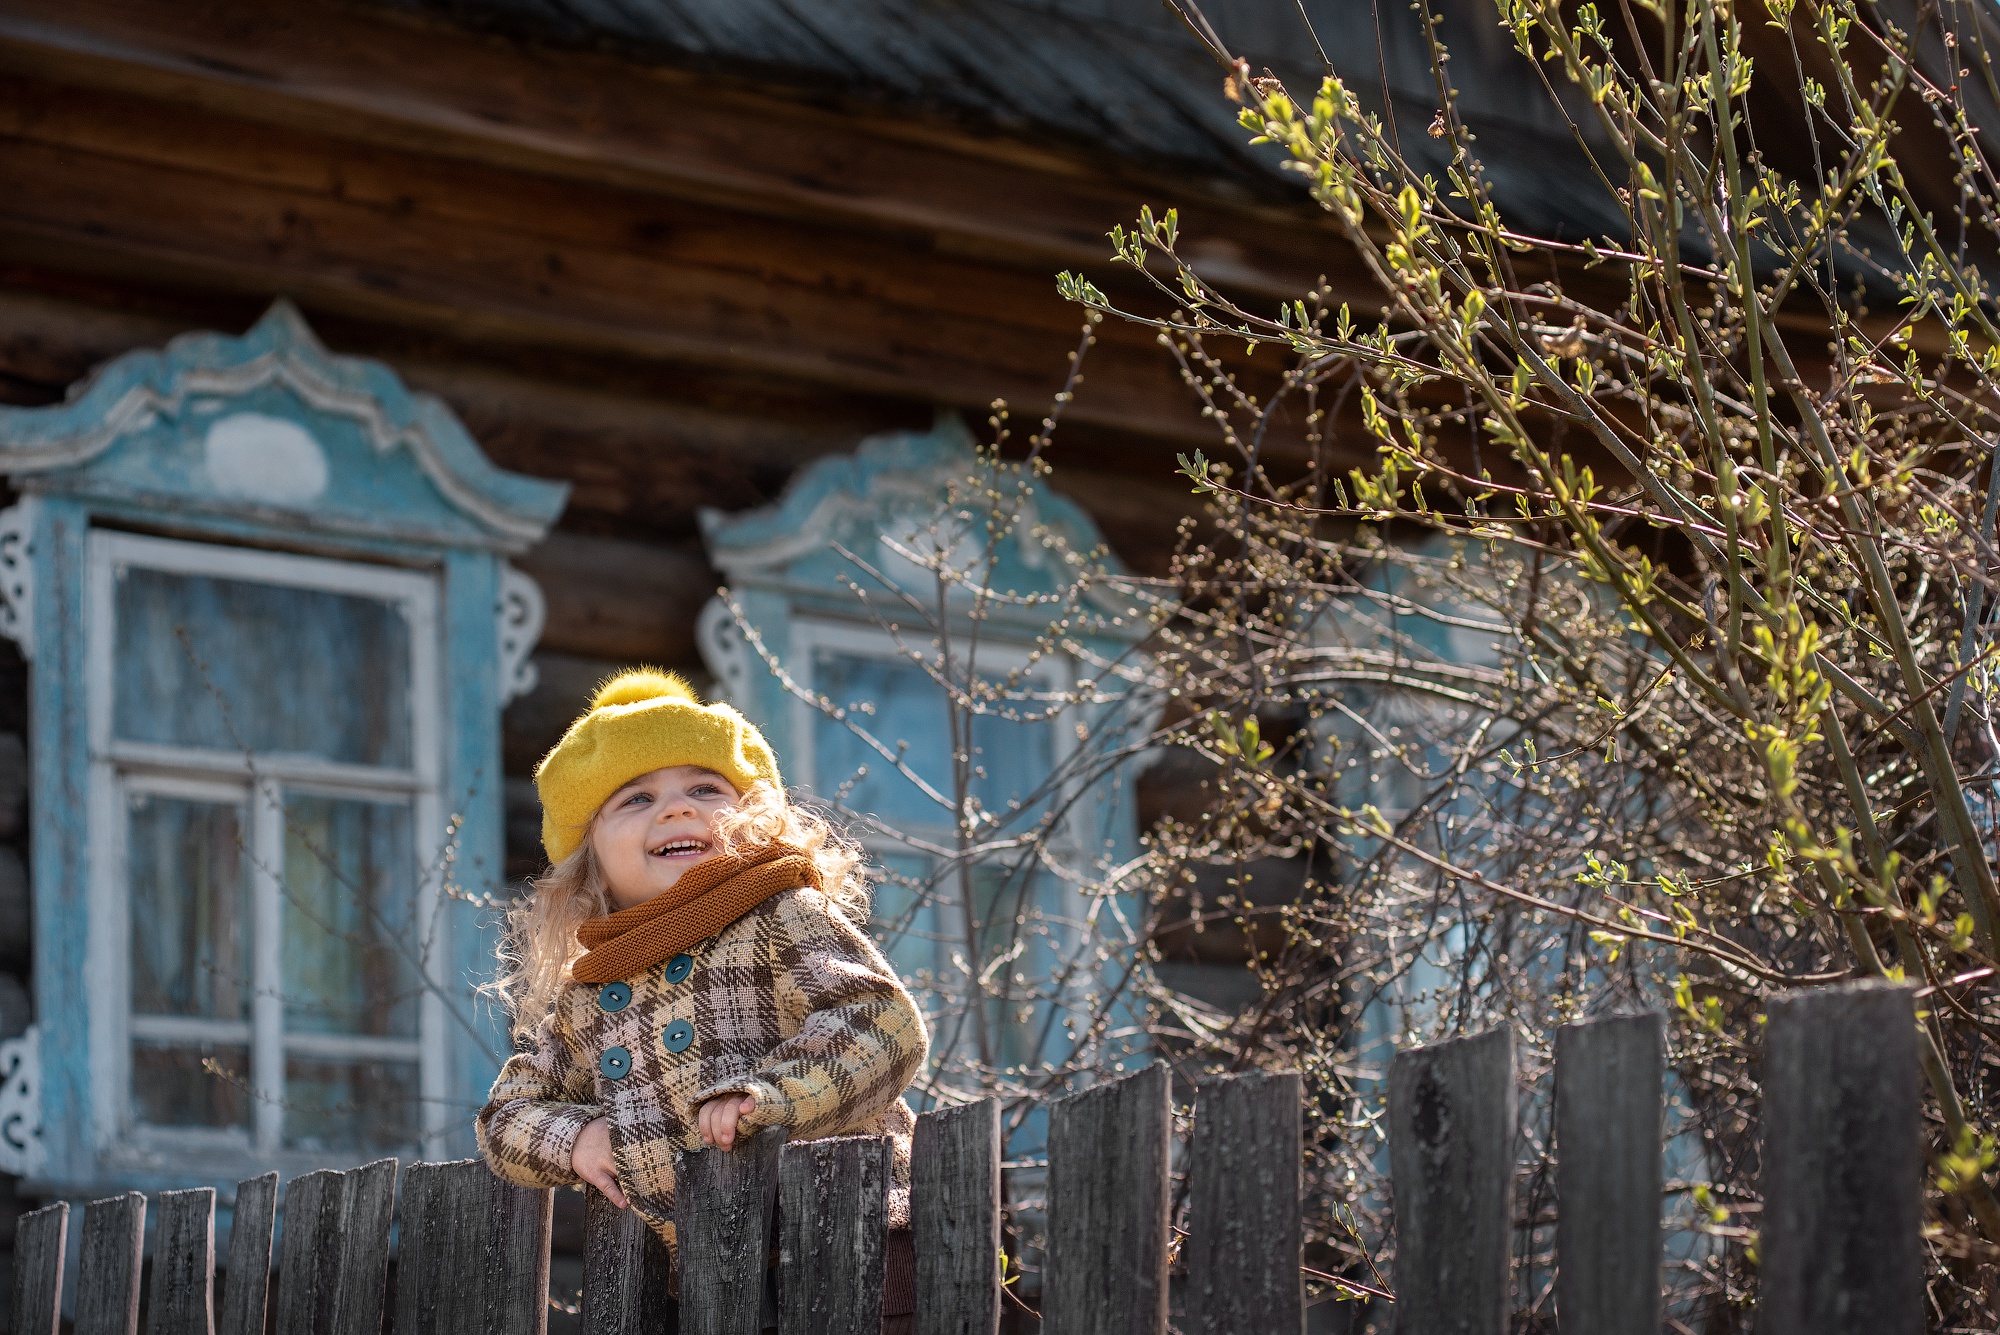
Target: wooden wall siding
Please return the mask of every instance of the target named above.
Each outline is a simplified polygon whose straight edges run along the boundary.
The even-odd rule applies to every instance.
[[[949,176],[965,219],[999,210],[1077,212],[1088,233],[1057,232],[1058,250],[999,246],[944,219],[914,223],[685,193],[671,176],[643,185],[462,152],[422,151],[356,136],[351,121],[299,114],[313,91],[273,75],[299,104],[280,109],[160,82],[158,41],[110,60],[102,36],[30,25],[19,8],[0,20],[0,68],[14,67],[0,100],[0,132],[11,141],[0,171],[0,232],[86,273],[168,269],[200,284],[241,292],[291,291],[318,305],[500,341],[615,352],[641,359],[733,367],[771,376],[981,408],[997,395],[1039,409],[1060,380],[1079,314],[1054,294],[1053,270],[1071,262],[1107,270],[1102,232],[1146,203],[1200,194],[1184,182],[1104,190],[1076,174],[1043,169],[1033,182],[1008,180],[992,158],[940,143],[897,165],[913,188],[930,191]],[[1109,325],[1075,416],[1184,440],[1210,436],[1145,330]],[[1296,289],[1341,266],[1340,242],[1307,211],[1289,226],[1234,216],[1216,258],[1220,273]],[[409,86],[411,68],[455,80],[456,38],[425,34],[431,49],[398,70],[397,94],[407,105],[434,94]],[[709,94],[646,76],[656,134]],[[1254,260],[1257,235],[1290,233],[1297,245],[1280,270]],[[788,130],[756,128],[771,106],[735,108],[762,145],[785,139]],[[546,74],[568,88],[569,65],[543,56],[516,86]],[[278,54],[245,49],[235,57],[267,68]],[[156,26],[182,40],[183,8]],[[88,10],[68,10],[67,24],[89,24]]]
[[[285,0],[255,5],[226,0],[14,0],[0,19],[0,62],[15,71],[187,100],[258,119],[568,179],[753,208],[776,216],[839,219],[863,226],[950,238],[950,249],[993,256],[1038,271],[1102,259],[1104,229],[1166,186],[1184,197],[1191,237],[1209,230],[1231,237],[1242,278],[1279,297],[1318,274],[1331,225],[1296,207],[1295,197],[1262,174],[1215,185],[1187,172],[1150,173],[1111,161],[1107,176],[1059,149],[917,119],[821,105],[710,76],[647,67],[604,54],[525,48],[367,8]],[[1244,236],[1252,220],[1280,225]]]

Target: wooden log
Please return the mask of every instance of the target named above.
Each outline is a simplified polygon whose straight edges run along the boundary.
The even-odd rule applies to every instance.
[[[151,1335],[214,1335],[214,1232],[215,1192],[211,1187],[161,1193],[154,1242],[151,1283],[147,1306],[147,1328]]]
[[[1795,992],[1771,1001],[1763,1071],[1761,1281],[1758,1335],[1912,1335],[1924,1329],[1924,1265],[1921,1235],[1924,1165],[1915,1002],[1912,989],[1870,981]]]
[[[779,1329],[782,1335],[879,1335],[882,1317],[888,1194],[894,1161],[889,1140],[879,1137],[840,1137],[785,1146],[780,1160],[780,1221]]]
[[[1563,1329],[1603,1335],[1656,1335],[1662,1328],[1661,1293],[1665,1021],[1658,1013],[1605,1018],[1561,1027],[1556,1038],[1557,1225],[1557,1310]]]
[[[678,1308],[671,1296],[673,1258],[664,1240],[635,1212],[614,1207],[602,1194],[591,1188],[587,1193],[584,1274],[580,1314],[582,1335],[678,1335]]]
[[[381,1328],[397,1161],[386,1159],[344,1172],[322,1170],[294,1179],[287,1189],[277,1312],[277,1335],[377,1335]]]
[[[1047,1250],[1043,1289],[1044,1335],[1160,1335],[1166,1328],[1168,1298],[1166,1238],[1169,1206],[1170,1080],[1165,1064],[1156,1063],[1139,1072],[1058,1101],[1049,1109]]]
[[[1388,1131],[1396,1236],[1397,1335],[1501,1335],[1507,1328],[1516,1106],[1512,1032],[1500,1027],[1475,1036],[1398,1052],[1392,1061],[1389,1086]]]
[[[997,1335],[1001,1305],[1000,1107],[997,1100],[987,1099],[972,1104],[926,1113],[917,1118],[912,1148],[911,1214],[915,1257],[915,1335]]]
[[[74,1328],[75,1335],[137,1335],[146,1204],[144,1193],[132,1192],[88,1203],[85,1210],[79,1260]]]
[[[680,1322],[687,1335],[759,1335],[763,1325],[764,1296],[784,1128],[767,1128],[729,1152],[711,1149],[678,1154],[676,1181],[676,1232],[680,1255]]]
[[[481,1158],[448,1163],[412,1165],[405,1175],[401,1202],[395,1331],[412,1335],[543,1335],[547,1327],[550,1236],[553,1192],[516,1187],[498,1180]]]
[[[1304,1329],[1301,1195],[1303,1188],[1302,1080],[1296,1073],[1272,1074],[1251,1073],[1222,1079],[1200,1089],[1188,1159],[1188,1235],[1181,1254],[1187,1269],[1185,1329],[1192,1335],[1301,1335]]]
[[[19,1335],[59,1335],[61,1324],[61,1295],[69,1213],[69,1202],[60,1201],[19,1217],[13,1259],[12,1331]]]
[[[238,1182],[218,1325],[219,1335],[265,1335],[279,1175],[276,1171]]]
[[[426,323],[473,317],[490,340],[749,370],[771,378],[971,406],[997,397],[1045,398],[1075,338],[1070,311],[1042,281],[934,250],[914,254],[904,239],[806,231],[750,215],[571,185],[384,150],[351,157],[339,145],[245,125],[188,108],[108,94],[77,100],[56,83],[9,97],[14,80],[0,82],[0,132],[10,133],[9,180],[22,188],[0,199],[0,223],[60,244],[66,263],[98,265],[160,254],[227,287],[289,291],[306,303],[362,316]],[[1094,354],[1093,391],[1070,407],[1070,414],[1176,439],[1200,434],[1171,403],[1171,375],[1147,337],[1105,326]],[[301,189],[298,179],[338,168],[352,186]],[[679,313],[670,329],[646,315],[666,305]],[[231,210],[204,208],[217,188],[228,191]],[[651,232],[672,238],[665,245],[630,244]]]

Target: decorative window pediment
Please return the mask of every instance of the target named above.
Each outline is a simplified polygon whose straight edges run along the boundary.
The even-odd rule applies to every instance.
[[[309,520],[315,532],[517,552],[537,542],[564,507],[568,487],[505,472],[491,464],[442,401],[409,390],[381,363],[327,353],[291,303],[280,300],[240,338],[204,332],[177,337],[163,350],[128,353],[97,370],[58,408],[0,411],[0,469],[23,481],[46,477],[48,488],[156,518],[164,511],[181,510],[247,527]]]
[[[0,410],[0,467],[24,496],[0,521],[0,627],[33,661],[32,876],[36,913],[34,962],[44,1155],[31,1171],[48,1184],[232,1182],[260,1164],[294,1170],[397,1152],[468,1152],[467,1116],[507,1046],[494,1016],[475,1005],[470,986],[486,971],[492,943],[465,897],[494,888],[501,871],[499,708],[533,681],[527,658],[543,620],[539,590],[503,559],[535,543],[563,508],[566,487],[494,468],[441,401],[408,391],[386,366],[327,353],[289,303],[280,302],[243,337],[199,333],[107,363],[56,408]]]

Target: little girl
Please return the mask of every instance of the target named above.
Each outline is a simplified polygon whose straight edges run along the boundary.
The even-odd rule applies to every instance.
[[[922,1018],[893,970],[862,930],[869,910],[858,850],[785,798],[775,756],[758,730],[728,705],[702,705],[678,676],[640,669],[610,679],[535,772],[550,868],[510,916],[500,981],[522,1050],[505,1064],[476,1123],[480,1147],[496,1175],[532,1188],[589,1182],[620,1208],[634,1208],[671,1246],[673,1239],[675,1153],[710,1145],[726,1151],[757,1127],[785,1126],[794,1140],[848,1133],[890,1136],[898,1182],[889,1202],[891,1229],[907,1229],[910,1113],[901,1095],[928,1050]]]

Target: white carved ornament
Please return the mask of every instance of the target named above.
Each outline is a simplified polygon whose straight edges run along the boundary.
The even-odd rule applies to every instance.
[[[30,546],[34,524],[36,500],[28,496],[0,513],[0,635],[17,642],[24,659],[33,658],[33,620],[34,572]]]
[[[751,649],[729,604],[721,597],[712,597],[704,606],[697,619],[696,636],[699,650],[716,683],[716,693],[721,700],[742,709],[747,699],[750,671]]]
[[[542,633],[546,618],[546,607],[543,595],[533,578],[502,562],[496,611],[496,626],[498,653],[498,700],[502,706],[534,689],[538,681],[538,669],[530,656]]]
[[[0,1172],[23,1176],[38,1175],[44,1160],[40,1092],[39,1029],[32,1024],[22,1036],[0,1042]]]

